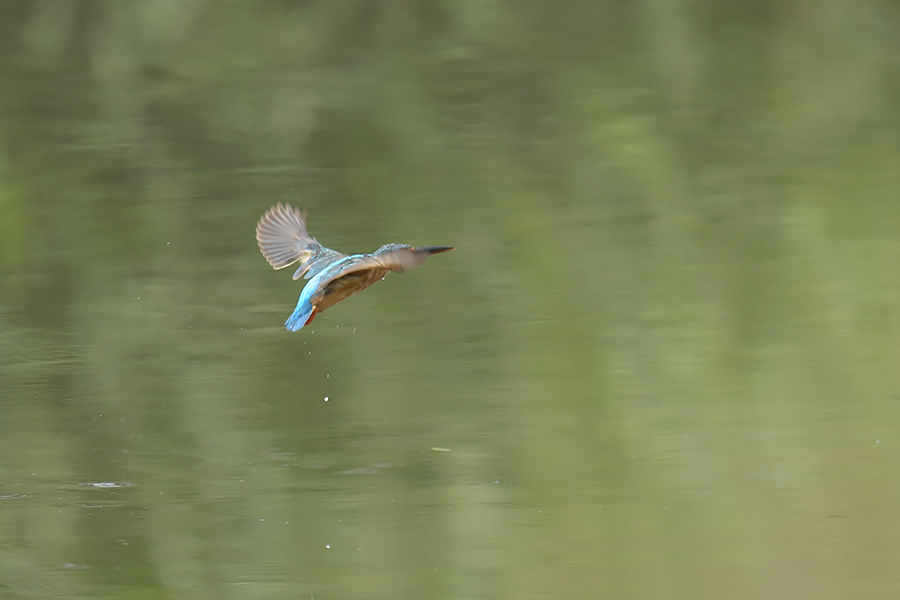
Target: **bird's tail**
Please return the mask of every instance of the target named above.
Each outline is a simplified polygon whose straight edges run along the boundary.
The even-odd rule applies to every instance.
[[[311,322],[315,315],[315,308],[307,301],[301,301],[289,317],[285,323],[285,325],[288,330],[293,332],[298,331],[310,322]]]

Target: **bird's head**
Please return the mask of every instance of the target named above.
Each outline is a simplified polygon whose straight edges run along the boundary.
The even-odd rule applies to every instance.
[[[404,244],[398,244],[394,243],[384,245],[373,253],[373,256],[377,258],[392,270],[399,271],[407,270],[419,265],[430,255],[444,252],[454,250],[454,247],[437,246],[427,247],[416,247]]]

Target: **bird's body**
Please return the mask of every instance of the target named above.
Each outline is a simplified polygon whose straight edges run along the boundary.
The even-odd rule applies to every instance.
[[[316,314],[367,288],[391,271],[401,272],[415,267],[431,254],[453,250],[453,247],[414,247],[403,244],[388,244],[369,254],[345,255],[323,246],[307,233],[304,214],[288,205],[279,204],[266,212],[257,224],[256,236],[261,252],[273,268],[282,269],[296,262],[300,263],[292,278],[296,280],[302,276],[309,280],[304,287],[294,311],[285,323],[288,330],[296,331],[312,321]]]

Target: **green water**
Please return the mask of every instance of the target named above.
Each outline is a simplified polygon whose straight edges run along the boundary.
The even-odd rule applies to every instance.
[[[893,599],[900,596],[900,51],[896,3],[654,2],[158,2],[19,2],[0,6],[0,597],[11,600],[56,598],[213,599]],[[312,235],[343,252],[367,252],[389,242],[457,247],[336,306],[295,335],[282,329],[302,286],[266,265],[253,240],[256,219],[278,201],[307,209]]]

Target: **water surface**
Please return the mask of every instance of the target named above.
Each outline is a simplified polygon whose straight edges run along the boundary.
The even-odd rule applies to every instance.
[[[20,3],[0,8],[0,596],[4,598],[443,598],[897,598],[900,557],[900,439],[900,209],[897,10],[888,2],[803,6],[738,3],[246,3]],[[256,219],[277,201],[308,209],[311,234],[344,252],[370,251],[387,242],[458,247],[334,307],[296,335],[282,329],[301,287],[264,263],[253,238]]]

